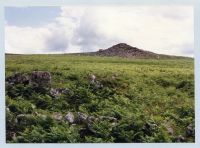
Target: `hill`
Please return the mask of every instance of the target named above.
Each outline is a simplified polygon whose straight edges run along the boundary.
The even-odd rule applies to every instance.
[[[191,59],[190,57],[186,57],[180,56],[170,55],[160,54],[152,52],[146,50],[140,49],[136,47],[133,47],[125,43],[118,43],[120,44],[113,45],[113,46],[106,49],[99,49],[98,51],[94,52],[75,53],[71,54],[73,55],[84,55],[97,56],[114,57],[130,58],[137,59]]]
[[[118,43],[120,44],[117,44],[107,49],[103,50],[100,49],[100,50],[96,52],[96,55],[105,56],[115,56],[129,58],[135,57],[140,58],[138,57],[143,58],[159,58],[159,54],[158,54],[151,52],[140,49],[136,48],[138,47],[133,47],[127,44],[123,43]]]
[[[152,52],[146,50],[140,49],[136,47],[133,47],[125,43],[118,43],[120,44],[113,45],[113,46],[106,49],[99,49],[99,50],[95,52],[91,52],[73,53],[64,53],[64,55],[78,55],[95,56],[112,57],[130,58],[135,59],[192,59],[191,57],[187,57],[171,55],[160,54]],[[22,54],[6,53],[6,55],[29,55],[27,54]],[[50,55],[52,55],[51,53]]]

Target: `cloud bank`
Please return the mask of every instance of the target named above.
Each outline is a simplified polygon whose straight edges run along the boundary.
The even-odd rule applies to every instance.
[[[88,7],[84,6],[69,6],[65,7],[61,7],[61,12],[58,18],[57,16],[54,21],[40,27],[29,27],[31,26],[22,27],[11,25],[5,25],[5,48],[7,53],[24,53],[28,54],[43,53],[69,53],[93,51],[103,48],[107,48],[117,43],[124,42],[130,45],[143,49],[158,53],[167,54],[187,56],[193,56],[193,44],[194,40],[193,36],[193,8],[190,6],[92,6]]]

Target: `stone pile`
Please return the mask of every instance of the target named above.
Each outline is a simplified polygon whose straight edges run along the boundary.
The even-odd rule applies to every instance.
[[[30,82],[33,86],[34,85],[41,87],[50,86],[51,82],[51,73],[47,71],[33,71],[31,74],[30,78]]]

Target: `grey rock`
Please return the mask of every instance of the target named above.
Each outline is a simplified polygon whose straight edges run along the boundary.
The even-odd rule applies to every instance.
[[[95,75],[91,74],[89,76],[89,82],[90,84],[94,84],[96,77]]]
[[[70,123],[74,123],[75,119],[74,116],[72,112],[68,112],[66,116],[65,115],[65,120],[69,122]]]

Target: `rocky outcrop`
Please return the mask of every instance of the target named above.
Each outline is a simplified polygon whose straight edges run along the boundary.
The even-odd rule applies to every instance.
[[[102,49],[98,51],[95,53],[94,54],[101,56],[115,56],[127,58],[154,58],[158,59],[159,58],[159,54],[158,54],[151,52],[140,49],[136,47],[133,47],[124,43],[120,43],[118,44],[117,44],[107,49],[103,50]]]
[[[20,73],[17,73],[13,75],[6,78],[6,82],[9,84],[13,85],[20,84],[28,85],[29,84],[29,80],[28,76],[26,76]]]
[[[49,86],[51,83],[51,73],[47,71],[34,71],[31,73],[30,80],[30,81],[32,85],[40,86],[44,87],[42,86]]]
[[[47,71],[33,71],[30,76],[25,75],[20,73],[17,73],[13,75],[6,78],[6,82],[9,84],[14,85],[19,84],[23,84],[27,85],[30,84],[38,86],[47,86],[51,84],[51,73]]]

